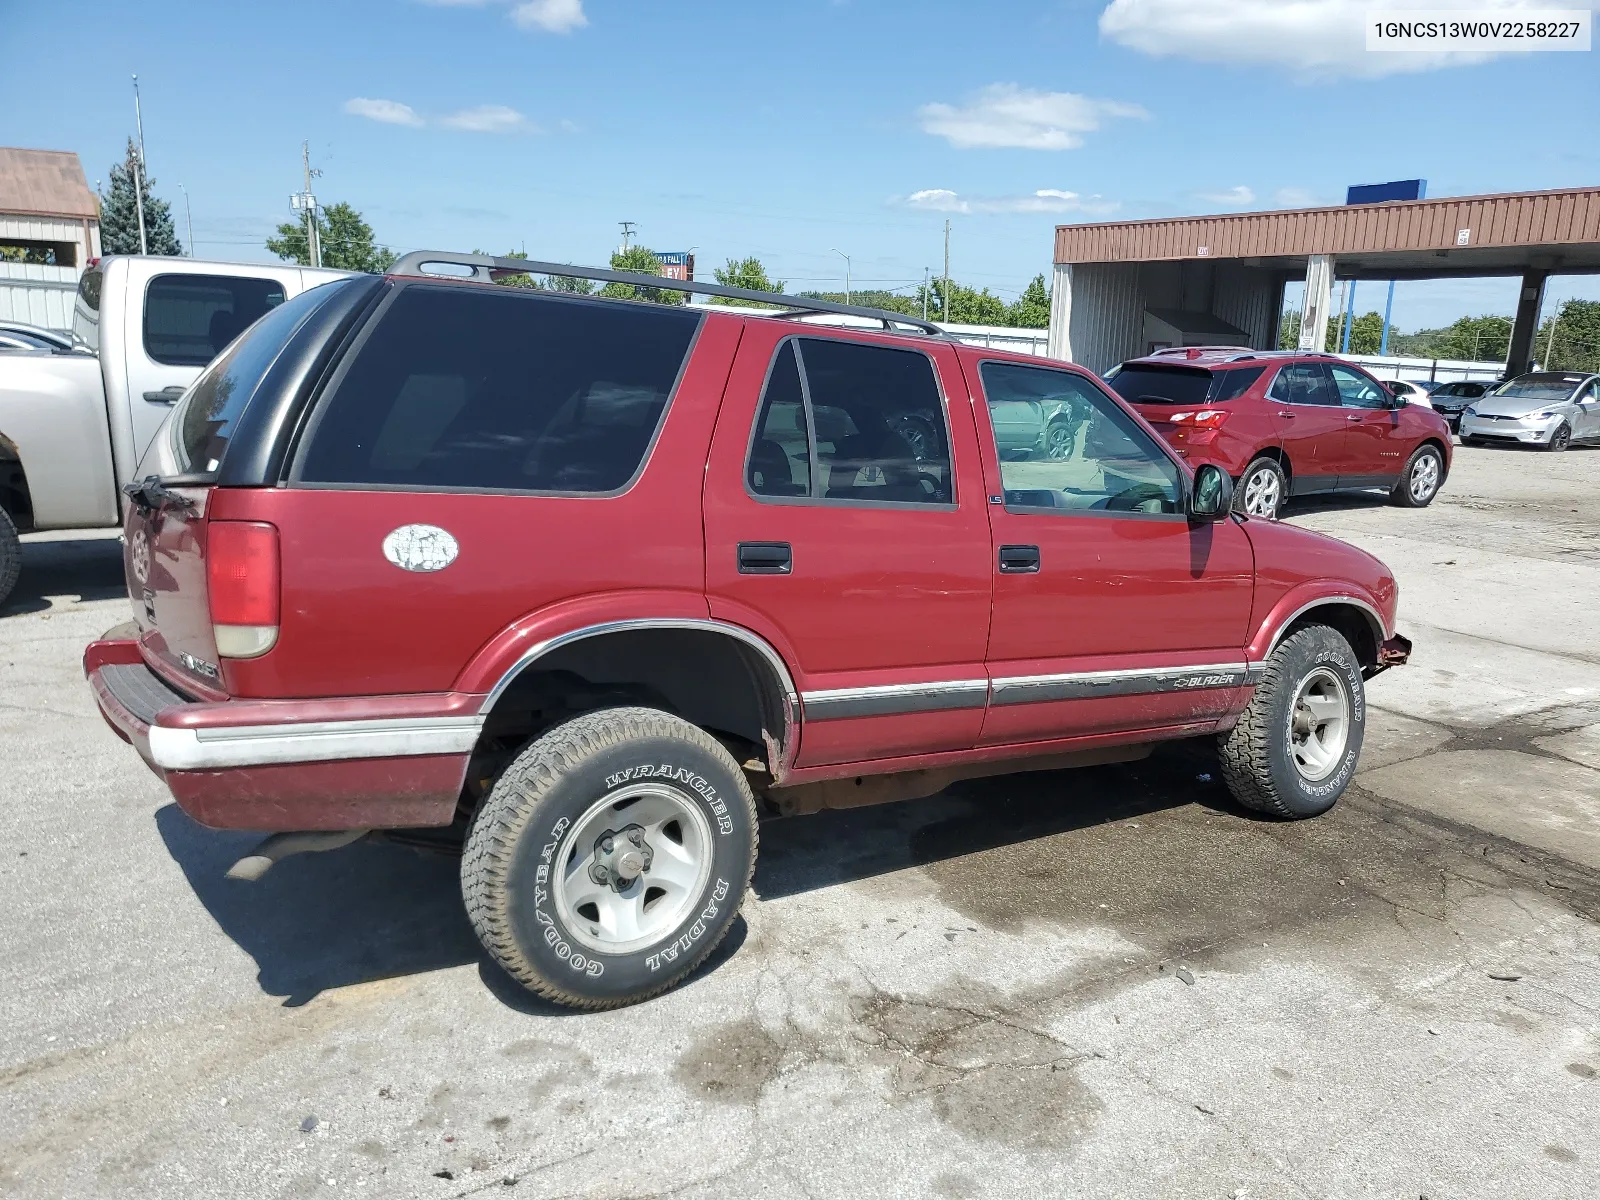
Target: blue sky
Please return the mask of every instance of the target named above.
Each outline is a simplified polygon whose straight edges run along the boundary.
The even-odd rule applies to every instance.
[[[1358,31],[1365,12],[1387,0],[863,0],[789,0],[785,3],[650,0],[281,0],[277,3],[84,3],[5,0],[11,47],[54,44],[63,27],[87,33],[92,51],[10,57],[0,81],[0,143],[79,152],[91,183],[104,177],[134,125],[129,73],[141,77],[149,170],[184,225],[179,182],[188,188],[200,256],[254,259],[300,185],[300,141],[309,139],[322,202],[350,201],[394,249],[478,247],[564,261],[603,262],[626,219],[657,250],[695,249],[702,276],[729,256],[756,254],[793,289],[842,286],[841,250],[851,255],[856,286],[906,287],[941,265],[943,221],[952,220],[952,275],[1011,297],[1048,264],[1055,223],[1342,202],[1346,184],[1422,176],[1435,196],[1600,183],[1600,75],[1594,54],[1531,54],[1472,62],[1364,52]],[[1394,318],[1403,329],[1514,306],[1514,281],[1402,284]],[[1600,296],[1595,280],[1554,280],[1549,294]],[[1506,10],[1523,0],[1457,0]]]

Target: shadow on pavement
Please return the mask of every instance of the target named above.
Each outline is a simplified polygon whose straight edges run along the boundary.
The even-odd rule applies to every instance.
[[[0,617],[43,611],[51,608],[49,597],[63,597],[80,602],[112,599],[126,595],[121,544],[115,535],[87,539],[29,540],[22,544],[22,568],[16,587],[9,599],[0,609]]]

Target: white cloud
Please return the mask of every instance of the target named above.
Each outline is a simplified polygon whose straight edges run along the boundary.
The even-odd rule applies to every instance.
[[[383,123],[417,127],[424,124],[423,119],[408,105],[393,100],[358,97],[345,101],[343,112]]]
[[[928,103],[918,110],[923,131],[944,138],[955,148],[1018,148],[1044,150],[1065,150],[1082,146],[1083,134],[1097,131],[1106,120],[1117,118],[1146,118],[1149,114],[1138,105],[1095,99],[1078,94],[1024,89],[1015,84],[1001,83],[982,88],[962,107],[941,103]]]
[[[531,132],[535,129],[520,112],[504,105],[484,105],[461,110],[440,119],[439,124],[449,128],[468,132],[487,133]]]
[[[521,29],[537,29],[548,33],[565,34],[589,24],[581,0],[526,0],[514,7],[511,14],[513,22]]]
[[[1369,77],[1477,64],[1494,56],[1480,52],[1370,52],[1366,49],[1365,24],[1368,12],[1388,8],[1416,8],[1416,0],[1112,0],[1099,17],[1099,32],[1111,41],[1156,57],[1182,57],[1206,62],[1272,66],[1320,80],[1343,75]],[[1541,7],[1548,0],[1473,0],[1472,8],[1486,17]]]
[[[964,197],[950,189],[926,189],[911,194],[902,201],[906,206],[925,211],[965,214],[980,213],[1057,213],[1080,212],[1090,214],[1105,214],[1113,211],[1119,206],[1097,195],[1085,197],[1074,192],[1055,189],[1041,189],[1027,195],[1004,197]]]
[[[1247,186],[1239,185],[1220,192],[1197,193],[1198,198],[1213,204],[1222,205],[1250,205],[1255,199],[1255,195],[1252,189]]]

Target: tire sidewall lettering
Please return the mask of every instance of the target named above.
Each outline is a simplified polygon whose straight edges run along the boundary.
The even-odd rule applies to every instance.
[[[703,776],[688,768],[665,763],[646,763],[620,769],[607,775],[605,782],[606,791],[610,791],[632,782],[658,780],[687,786],[703,800],[716,822],[719,837],[732,836],[734,826],[727,804],[713,784]]]

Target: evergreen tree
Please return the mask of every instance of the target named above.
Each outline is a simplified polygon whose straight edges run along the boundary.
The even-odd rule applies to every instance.
[[[318,210],[317,221],[322,266],[333,269],[383,274],[398,258],[389,248],[376,245],[373,231],[359,212],[347,203],[341,202]],[[279,224],[276,237],[266,239],[266,248],[283,260],[311,266],[306,224],[302,221]]]
[[[140,253],[138,204],[133,181],[144,174],[138,166],[138,153],[135,141],[130,136],[124,162],[110,167],[110,190],[102,199],[100,221],[102,252],[106,255]],[[152,194],[153,180],[144,176],[140,179],[148,253],[154,255],[178,256],[184,252],[177,238],[168,202],[157,198]]]

